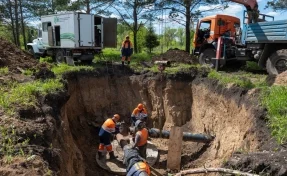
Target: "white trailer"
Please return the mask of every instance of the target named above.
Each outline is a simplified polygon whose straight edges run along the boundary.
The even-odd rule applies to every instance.
[[[82,13],[78,12],[66,12],[56,14],[43,16],[41,17],[42,27],[41,34],[42,42],[46,50],[46,54],[52,57],[56,62],[61,63],[66,61],[65,57],[73,58],[75,60],[81,60],[82,62],[86,62],[91,63],[94,58],[94,55],[100,53],[104,47],[111,47],[115,48],[117,44],[117,18],[104,18],[100,16],[89,14]]]

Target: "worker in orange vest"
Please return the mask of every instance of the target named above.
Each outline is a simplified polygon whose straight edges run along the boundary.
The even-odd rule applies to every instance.
[[[135,124],[136,133],[135,136],[135,140],[133,148],[136,148],[136,146],[139,150],[139,154],[142,158],[146,159],[147,140],[148,138],[148,130],[144,127],[144,123],[140,120],[137,120]]]
[[[146,161],[146,160],[139,156],[139,151],[131,146],[129,145],[122,146],[121,144],[122,149],[123,147],[124,155],[123,163],[128,167],[126,168],[127,174],[125,175],[130,176],[150,176],[151,172],[150,171],[150,167]]]
[[[128,64],[130,64],[130,59],[132,58],[130,58],[133,53],[133,45],[129,38],[129,36],[126,36],[125,40],[122,43],[121,51],[122,57],[122,66],[124,65],[124,61],[127,60],[128,60]]]
[[[147,120],[147,111],[143,104],[141,103],[139,103],[137,107],[133,110],[131,117],[133,125],[134,125],[137,120],[142,120],[140,121],[146,122]]]
[[[116,158],[112,149],[111,141],[110,140],[113,133],[116,133],[116,122],[118,122],[120,118],[121,117],[117,114],[115,114],[112,118],[108,118],[103,124],[99,132],[100,143],[98,151],[99,160],[100,159],[103,157],[103,154],[105,147],[106,149],[109,153],[110,159],[114,159]]]

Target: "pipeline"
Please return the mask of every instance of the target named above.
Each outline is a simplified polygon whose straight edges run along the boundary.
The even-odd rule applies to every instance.
[[[188,141],[204,143],[208,143],[214,140],[215,136],[208,135],[204,134],[196,134],[187,132],[183,132],[183,141]],[[149,136],[149,137],[154,138],[162,138],[169,139],[170,133],[170,131],[164,130],[163,129],[160,133],[160,130],[155,128],[150,128],[149,130],[148,128]],[[134,130],[134,128],[130,128],[130,131],[133,132]]]

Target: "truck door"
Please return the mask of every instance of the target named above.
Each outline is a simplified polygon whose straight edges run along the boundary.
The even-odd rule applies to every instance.
[[[79,41],[80,41],[79,45],[82,46],[93,46],[93,26],[94,21],[92,17],[93,17],[92,15],[88,14],[79,14]]]
[[[103,33],[102,31],[103,46],[101,47],[107,47],[116,48],[117,46],[117,19],[115,18],[103,18]]]

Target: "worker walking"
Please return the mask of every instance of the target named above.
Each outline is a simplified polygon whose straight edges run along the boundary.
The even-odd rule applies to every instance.
[[[147,120],[147,111],[143,104],[141,102],[133,111],[131,115],[131,117],[133,125],[135,125],[135,122],[138,120],[142,120],[140,121],[146,122]]]
[[[137,120],[135,124],[136,133],[135,136],[135,142],[133,148],[135,148],[137,147],[139,151],[139,155],[143,158],[146,159],[147,142],[148,136],[148,130],[144,127],[144,123],[140,120]]]
[[[105,147],[106,149],[109,153],[110,159],[114,159],[116,158],[112,149],[111,140],[110,142],[111,136],[112,134],[116,132],[116,122],[118,122],[120,118],[121,117],[117,114],[115,114],[112,118],[108,118],[103,124],[99,132],[100,143],[98,151],[99,160],[100,159],[103,157],[103,154]]]
[[[150,176],[150,168],[147,162],[143,158],[139,156],[139,152],[137,149],[133,148],[130,147],[132,146],[126,145],[123,147],[124,153],[124,158],[123,162],[127,167],[126,172],[127,170],[127,176]]]
[[[129,38],[129,36],[126,36],[125,40],[123,41],[121,49],[122,59],[122,66],[124,66],[124,61],[127,60],[128,60],[128,64],[130,64],[130,59],[132,58],[130,58],[133,53],[133,45]]]

